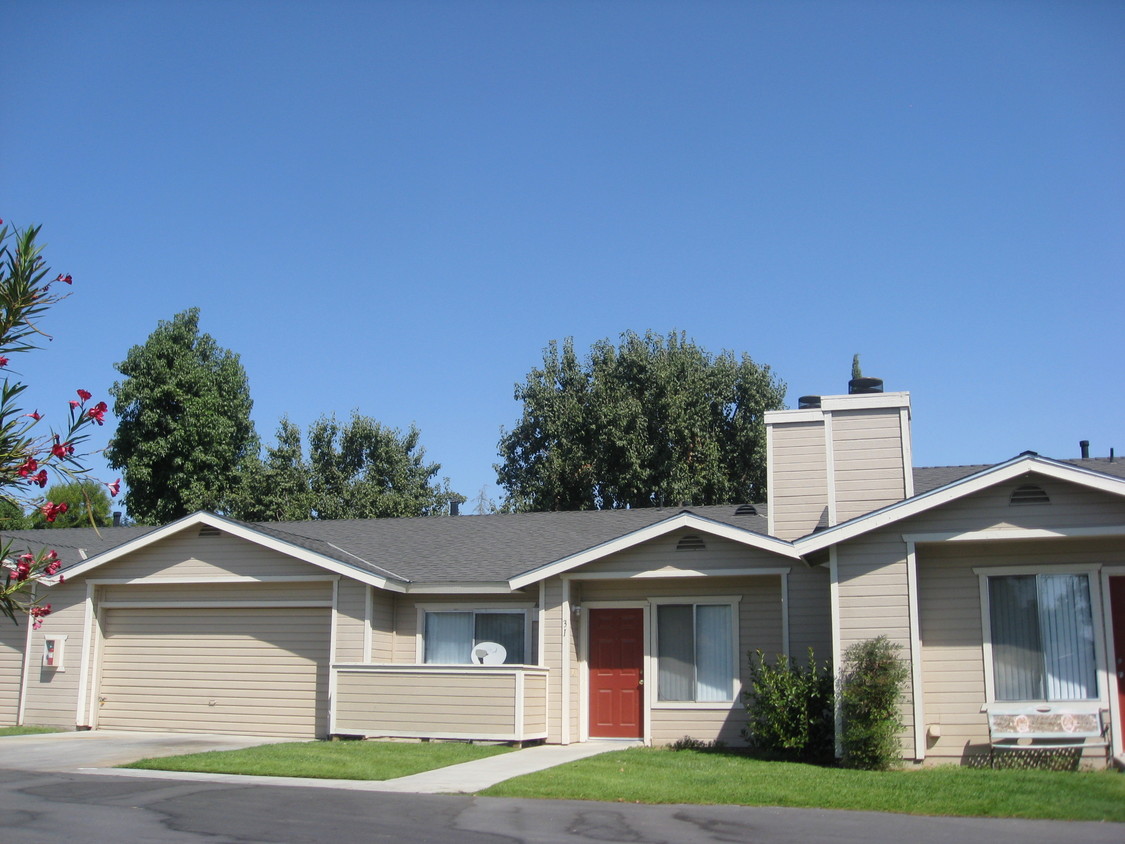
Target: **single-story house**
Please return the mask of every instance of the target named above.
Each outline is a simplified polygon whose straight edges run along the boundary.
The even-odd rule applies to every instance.
[[[805,398],[798,409],[766,414],[769,500],[766,504],[427,518],[246,524],[201,511],[158,528],[129,527],[10,532],[16,548],[52,546],[65,562],[65,581],[39,587],[54,609],[41,628],[0,624],[0,724],[28,723],[83,729],[162,730],[311,737],[334,735],[571,742],[614,737],[661,745],[683,737],[741,743],[749,651],[840,659],[850,644],[883,634],[898,644],[911,672],[904,707],[903,756],[916,762],[969,761],[987,752],[998,728],[988,715],[1003,712],[1027,722],[1038,712],[1102,723],[1112,755],[1124,757],[1121,725],[1125,696],[1125,464],[1112,458],[1057,460],[1026,452],[996,465],[912,468],[909,394],[876,392]]]

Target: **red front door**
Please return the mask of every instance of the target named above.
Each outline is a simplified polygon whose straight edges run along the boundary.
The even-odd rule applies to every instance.
[[[643,738],[643,645],[644,623],[642,608],[616,609],[592,609],[589,613],[589,734],[591,738]]]
[[[1117,681],[1117,691],[1119,698],[1119,712],[1125,719],[1125,576],[1109,577],[1113,636],[1115,655],[1115,664],[1113,668]]]

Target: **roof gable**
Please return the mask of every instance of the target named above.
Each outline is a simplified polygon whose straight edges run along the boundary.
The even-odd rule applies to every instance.
[[[791,543],[700,516],[688,510],[684,510],[667,518],[515,576],[509,579],[509,585],[515,590],[548,577],[566,573],[594,561],[682,529],[688,529],[698,532],[725,538],[744,545],[772,552],[789,559],[800,559]]]
[[[1042,457],[1031,451],[1003,463],[988,467],[940,487],[796,540],[793,545],[803,557],[831,546],[991,487],[1032,473],[1125,497],[1125,480],[1069,463]]]
[[[338,550],[331,554],[311,546],[314,544],[303,537],[289,536],[280,531],[265,530],[201,511],[145,533],[69,567],[65,571],[65,577],[70,578],[86,575],[91,571],[163,540],[194,526],[213,529],[337,574],[392,591],[405,591],[405,583],[377,570],[357,557],[352,561],[346,559],[348,553]],[[333,547],[325,543],[327,551]]]

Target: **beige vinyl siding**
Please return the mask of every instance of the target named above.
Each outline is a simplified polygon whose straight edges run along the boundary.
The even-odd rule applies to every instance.
[[[533,720],[543,721],[545,674],[541,669],[517,669],[493,670],[477,668],[457,669],[366,667],[351,668],[343,666],[338,669],[335,732],[342,734],[507,740],[544,737],[545,725],[530,732],[525,731],[527,712],[523,722],[517,721],[519,688],[523,685],[525,698],[536,698]]]
[[[772,533],[779,538],[790,540],[810,533],[826,513],[828,498],[827,475],[827,456],[823,421],[818,417],[816,421],[802,422],[774,423],[768,426],[771,443],[772,474],[770,478],[769,503]]]
[[[29,619],[22,617],[18,626],[6,617],[0,616],[0,726],[11,726],[17,724],[24,655],[29,623]]]
[[[85,714],[78,716],[78,691],[81,674],[86,587],[84,582],[68,582],[47,588],[43,602],[52,604],[52,613],[44,621],[41,629],[32,633],[30,644],[32,659],[27,682],[24,723],[73,729],[77,725],[87,726]],[[63,670],[43,668],[40,662],[46,635],[66,635]]]
[[[780,576],[775,575],[752,577],[721,577],[701,579],[662,579],[587,581],[582,583],[582,601],[628,601],[690,596],[694,598],[736,598],[739,626],[738,659],[739,689],[732,703],[722,710],[671,706],[653,701],[651,716],[653,743],[664,743],[688,736],[707,741],[720,740],[735,744],[743,743],[740,733],[746,722],[742,693],[748,680],[749,653],[761,649],[770,659],[781,653],[783,644]],[[581,683],[575,682],[572,691],[572,707],[576,712],[587,704],[581,697]],[[648,676],[645,683],[656,683],[656,676]],[[646,650],[651,654],[652,629]],[[655,623],[655,617],[650,614],[650,625]],[[649,674],[657,669],[653,661]]]
[[[367,585],[350,579],[341,579],[337,585],[335,626],[335,653],[331,656],[334,662],[364,662],[364,648],[366,621]]]
[[[1004,483],[959,499],[908,521],[910,529],[900,529],[898,533],[957,532],[997,528],[1064,528],[1118,525],[1125,523],[1125,508],[1120,497],[1096,490],[1079,487],[1069,483],[1033,474],[1029,477]],[[1030,483],[1040,486],[1051,498],[1050,504],[1010,504],[1011,493],[1015,488]]]
[[[544,606],[541,610],[544,650],[539,663],[546,666],[553,680],[548,689],[548,742],[559,743],[563,740],[562,720],[563,702],[562,664],[563,641],[570,637],[569,616],[562,605],[563,587],[560,577],[552,577],[544,583]],[[579,737],[572,732],[572,741]]]
[[[837,550],[839,585],[839,622],[841,651],[856,642],[884,635],[901,645],[904,660],[911,657],[906,536],[1013,528],[1044,529],[1125,524],[1125,506],[1117,496],[1034,475],[1029,478],[1003,483],[841,544]],[[979,588],[976,578],[947,581],[930,569],[938,548],[951,559],[968,559],[967,567],[1005,564],[979,561],[1009,557],[1011,564],[1055,564],[1087,561],[1103,563],[1116,541],[1072,540],[1029,540],[918,546],[919,626],[922,640],[924,717],[927,723],[936,723],[926,701],[932,689],[937,712],[950,719],[950,738],[944,735],[925,752],[936,759],[958,757],[968,743],[979,741],[984,718],[979,707],[985,702]],[[1011,506],[1009,502],[1013,488],[1029,482],[1041,485],[1051,497],[1051,504]],[[904,756],[914,757],[912,688],[907,687],[904,713]],[[987,557],[981,559],[971,549],[982,548]]]
[[[836,524],[905,498],[905,470],[903,444],[902,418],[898,408],[852,410],[832,413],[832,427]]]
[[[963,761],[972,756],[988,752],[988,724],[981,707],[985,702],[985,672],[979,579],[972,569],[976,567],[1028,566],[1077,565],[1125,565],[1125,548],[1117,541],[1101,539],[1072,539],[934,544],[920,546],[917,553],[923,670],[923,694],[925,722],[940,727],[941,737],[930,740],[926,758],[936,761]]]
[[[525,736],[540,735],[545,737],[547,733],[547,701],[548,677],[545,670],[535,674],[526,674],[525,679],[525,694],[523,731]]]
[[[372,606],[371,629],[372,650],[371,661],[375,663],[388,663],[393,660],[395,635],[396,599],[394,594],[372,587],[368,587],[371,593]]]
[[[328,573],[308,563],[230,535],[199,536],[199,527],[195,526],[175,534],[91,572],[91,577],[128,579],[145,578],[183,579],[187,578],[204,580],[229,575],[258,577],[305,576]]]
[[[100,662],[98,727],[103,729],[162,730],[312,738],[326,733],[330,611],[326,608],[278,608],[248,607],[236,609],[107,609],[103,623],[105,639]]]
[[[838,547],[838,573],[840,657],[854,644],[883,635],[900,647],[899,657],[908,662],[911,658],[910,618],[908,596],[908,573],[905,544],[897,534],[882,531],[871,534]],[[912,689],[908,683],[903,692],[902,719],[905,726],[902,736],[904,758],[914,758]]]
[[[313,601],[330,603],[332,599],[332,580],[317,581],[284,582],[198,583],[181,584],[161,583],[109,584],[98,586],[97,597],[99,604],[138,603],[237,603],[243,605],[249,602],[304,602]]]

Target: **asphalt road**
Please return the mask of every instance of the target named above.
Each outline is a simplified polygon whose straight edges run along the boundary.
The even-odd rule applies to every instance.
[[[819,841],[864,844],[938,844],[978,842],[993,844],[1120,843],[1125,840],[1125,825],[920,817],[853,812],[724,806],[661,806],[484,798],[461,795],[418,795],[307,787],[265,786],[43,771],[4,770],[0,772],[0,840],[5,844],[52,844],[59,841],[92,844],[245,844],[249,842],[284,842],[288,844],[346,844],[350,842],[454,842],[458,844],[624,842],[643,844],[695,844],[706,842],[793,844]]]

